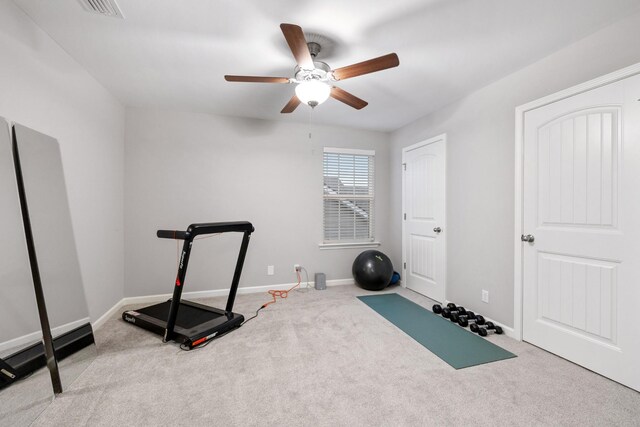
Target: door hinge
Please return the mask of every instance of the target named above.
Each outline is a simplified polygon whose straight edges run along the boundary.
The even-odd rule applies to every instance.
[[[406,269],[406,262],[403,263],[404,269],[405,271]]]
[[[404,220],[406,220],[406,213],[404,213],[403,216]]]
[[[402,164],[403,166],[404,171],[408,170],[407,169],[407,164],[405,163]]]

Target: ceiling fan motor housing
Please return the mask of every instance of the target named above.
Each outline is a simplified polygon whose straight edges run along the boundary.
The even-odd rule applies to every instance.
[[[309,80],[314,80],[327,81],[331,79],[330,73],[331,69],[328,64],[321,61],[313,61],[315,69],[311,70],[307,70],[303,69],[298,66],[295,67],[295,79],[297,82],[301,82]]]

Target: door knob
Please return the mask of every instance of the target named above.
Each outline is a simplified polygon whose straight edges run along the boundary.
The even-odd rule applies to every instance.
[[[436,233],[439,233],[443,230],[439,227],[436,227],[432,230]]]
[[[534,242],[535,238],[533,235],[529,234],[525,235],[521,235],[521,241],[525,242],[529,242],[530,243]]]

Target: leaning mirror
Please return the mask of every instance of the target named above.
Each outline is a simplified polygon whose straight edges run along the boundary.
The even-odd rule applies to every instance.
[[[0,118],[0,219],[3,227],[0,251],[0,425],[30,425],[52,400],[53,394],[50,377],[44,357],[41,328],[31,274],[22,220],[12,153],[9,126],[5,119]]]
[[[93,333],[89,319],[89,315],[76,248],[60,150],[57,140],[53,138],[23,126],[16,124],[14,128],[14,148],[19,166],[18,179],[19,187],[21,182],[32,238],[27,234],[27,244],[33,244],[33,257],[37,263],[39,278],[34,277],[35,282],[40,281],[42,287],[53,338],[53,344],[59,368],[62,388],[66,389],[77,378],[96,356]]]

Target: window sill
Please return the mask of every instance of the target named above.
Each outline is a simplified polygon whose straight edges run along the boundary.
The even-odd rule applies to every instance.
[[[379,246],[382,244],[379,242],[352,242],[350,243],[346,242],[341,243],[323,243],[317,244],[321,250],[341,249],[358,248],[374,248]]]

